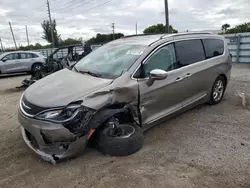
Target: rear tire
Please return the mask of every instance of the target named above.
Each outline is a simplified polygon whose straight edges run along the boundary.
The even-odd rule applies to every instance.
[[[224,95],[224,93],[226,89],[226,81],[224,77],[223,76],[219,76],[215,81],[211,91],[209,104],[214,105],[220,103]]]
[[[142,148],[143,144],[143,133],[140,127],[135,125],[127,124],[121,124],[116,127],[123,129],[123,130],[127,130],[128,134],[124,134],[123,136],[112,135],[111,132],[115,129],[113,128],[107,127],[102,130],[97,136],[97,146],[98,150],[105,154],[107,154],[113,156],[127,156],[137,152],[138,151]]]
[[[36,63],[32,65],[31,71],[31,75],[34,76],[36,75],[36,72],[40,71],[41,73],[42,69],[42,64],[40,63]]]

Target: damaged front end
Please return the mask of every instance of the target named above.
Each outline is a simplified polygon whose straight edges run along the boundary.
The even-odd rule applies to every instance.
[[[92,130],[89,127],[89,122],[91,118],[95,113],[95,111],[86,107],[80,105],[80,102],[78,103],[71,104],[66,107],[62,108],[52,109],[45,110],[35,115],[29,112],[28,105],[21,102],[18,115],[18,118],[21,125],[23,139],[30,148],[44,160],[50,162],[54,164],[59,160],[75,156],[83,151],[88,141],[88,137]]]

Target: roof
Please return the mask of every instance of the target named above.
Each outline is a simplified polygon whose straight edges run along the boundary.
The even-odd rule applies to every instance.
[[[126,36],[114,41],[114,43],[127,43],[136,44],[145,45],[149,45],[154,42],[161,39],[165,34],[156,34],[152,35],[138,35]]]
[[[187,36],[202,35],[212,35],[212,33],[208,32],[185,32],[187,33],[183,33],[163,34],[153,34],[147,35],[149,34],[138,35],[134,35],[126,36],[114,41],[114,43],[128,43],[135,44],[146,45],[148,46],[157,41],[163,39],[170,37]]]
[[[4,54],[17,53],[39,53],[35,51],[11,51],[9,52],[5,52],[1,54]]]

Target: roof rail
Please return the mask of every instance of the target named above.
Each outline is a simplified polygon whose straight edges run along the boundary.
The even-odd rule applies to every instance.
[[[161,39],[171,36],[175,36],[173,37],[178,36],[192,35],[199,34],[214,34],[211,32],[187,32],[185,33],[179,33],[169,34],[165,34],[165,35],[161,37]]]
[[[159,33],[145,34],[129,35],[121,37],[121,39],[123,38],[127,38],[139,36],[143,36],[154,35],[162,35],[164,36],[160,36],[159,39],[161,39],[171,36],[175,36],[173,37],[178,36],[190,35],[201,34],[214,34],[211,32],[187,32],[185,33],[168,33],[170,34],[164,33]]]
[[[122,38],[127,38],[139,36],[144,36],[153,35],[157,35],[166,34],[164,33],[153,33],[151,34],[141,34],[133,35],[129,35],[121,37]]]

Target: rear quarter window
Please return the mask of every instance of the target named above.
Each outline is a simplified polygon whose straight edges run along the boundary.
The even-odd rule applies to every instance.
[[[212,58],[218,56],[223,55],[224,51],[224,41],[219,39],[203,39],[203,42],[205,50],[206,55],[206,59]]]
[[[36,54],[32,53],[31,55],[33,59],[34,58],[40,57]]]

